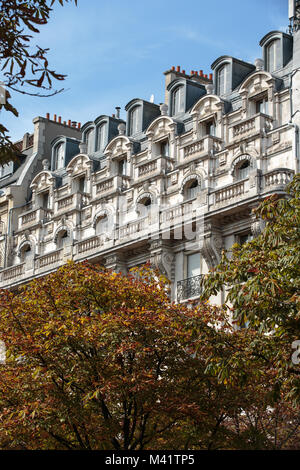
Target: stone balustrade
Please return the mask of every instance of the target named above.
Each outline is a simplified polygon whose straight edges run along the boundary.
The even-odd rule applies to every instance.
[[[95,249],[99,247],[101,243],[100,244],[100,240],[98,236],[95,236],[82,241],[81,241],[77,244],[78,250],[78,254],[81,254]]]
[[[214,192],[214,203],[217,204],[221,204],[226,203],[235,198],[243,196],[245,192],[245,181],[241,181],[236,183],[229,185]]]
[[[38,269],[50,266],[51,265],[56,264],[60,262],[62,253],[62,249],[45,254],[36,259],[36,268]]]
[[[263,186],[268,189],[275,186],[285,186],[292,180],[294,173],[292,170],[288,169],[275,169],[263,175]]]

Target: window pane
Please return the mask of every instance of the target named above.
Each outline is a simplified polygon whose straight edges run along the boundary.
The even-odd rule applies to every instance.
[[[94,152],[94,130],[92,129],[86,133],[87,152],[89,154]]]
[[[187,258],[187,276],[188,278],[200,275],[200,254],[198,253],[194,253],[196,254],[188,255]]]
[[[62,143],[56,147],[55,156],[55,169],[60,169],[64,167],[64,144]]]
[[[97,150],[100,150],[104,148],[105,146],[105,126],[106,128],[105,124],[102,124],[102,125],[98,127],[97,134]]]
[[[172,105],[173,115],[180,114],[178,113],[184,112],[183,90],[183,89],[182,85],[181,87],[178,87],[173,93],[173,103]]]
[[[229,90],[229,67],[228,65],[224,65],[218,72],[217,89],[219,95],[227,93]]]
[[[139,106],[138,106],[132,110],[130,114],[130,133],[133,134],[137,133],[139,130]]]

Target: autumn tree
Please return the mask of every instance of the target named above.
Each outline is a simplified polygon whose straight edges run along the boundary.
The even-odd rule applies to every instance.
[[[47,58],[48,49],[37,46],[33,47],[33,33],[38,35],[40,27],[48,23],[52,10],[52,6],[57,2],[62,6],[74,0],[31,0],[26,1],[20,0],[0,0],[0,65],[1,69],[0,110],[4,110],[18,116],[18,110],[12,105],[10,91],[33,96],[47,97],[62,91],[53,89],[53,80],[63,81],[67,76],[56,72],[50,67]],[[13,158],[17,150],[12,143],[8,134],[8,129],[0,122],[0,164],[5,163]],[[73,1],[77,5],[77,0]]]
[[[254,448],[262,431],[258,426],[256,430],[243,418],[259,414],[262,423],[272,411],[275,398],[285,411],[284,396],[277,397],[277,376],[264,358],[254,354],[249,346],[260,334],[252,330],[236,330],[228,320],[227,313],[206,303],[195,306],[177,305],[169,301],[166,280],[147,266],[126,276],[84,263],[80,264],[68,263],[56,272],[33,281],[25,286],[18,292],[2,291],[0,301],[0,339],[6,343],[6,363],[1,365],[0,384],[0,449],[113,449],[117,450],[162,449],[223,449]],[[299,431],[296,412],[287,410],[295,425],[283,446],[288,447]],[[260,439],[260,448],[270,448],[270,427],[267,435]],[[227,369],[219,367],[225,360]],[[281,427],[284,435],[285,422]]]
[[[286,197],[280,197],[276,194],[265,199],[256,210],[256,216],[265,223],[265,228],[259,236],[242,246],[234,245],[230,258],[224,251],[221,263],[203,280],[203,300],[223,289],[226,285],[227,296],[225,309],[231,310],[233,319],[239,327],[246,325],[264,334],[261,339],[257,336],[255,342],[250,345],[257,355],[265,358],[276,370],[278,385],[295,401],[300,401],[300,370],[299,365],[292,361],[293,353],[297,353],[292,347],[300,338],[300,299],[299,295],[300,279],[300,175],[296,175],[288,187]]]

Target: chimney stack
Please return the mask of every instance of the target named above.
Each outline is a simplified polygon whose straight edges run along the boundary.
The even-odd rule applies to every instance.
[[[116,115],[117,119],[120,119],[120,109],[122,109],[118,106],[114,108],[116,109]]]

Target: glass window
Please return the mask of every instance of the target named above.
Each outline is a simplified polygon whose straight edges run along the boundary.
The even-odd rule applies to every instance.
[[[227,64],[225,65],[219,69],[217,76],[217,94],[220,95],[225,94],[230,91],[229,90],[229,65]]]
[[[193,181],[187,189],[186,196],[187,194],[187,199],[191,199],[196,197],[196,196],[199,192],[200,191],[200,187],[197,179]]]
[[[183,87],[181,86],[177,88],[176,88],[173,93],[172,96],[172,114],[175,115],[184,112],[184,108],[183,91]]]
[[[215,124],[214,120],[209,120],[211,121],[207,121],[205,127],[205,135],[208,135],[215,136]]]
[[[200,275],[200,254],[198,253],[193,253],[195,254],[188,255],[187,258],[187,278],[190,278],[195,276]]]
[[[261,113],[268,114],[268,101],[266,98],[258,101],[256,101],[256,113]]]
[[[123,159],[119,161],[118,166],[118,174],[121,176],[125,176],[127,173],[127,163],[125,159]]]
[[[57,145],[55,149],[55,169],[60,169],[64,167],[65,153],[65,147],[64,143],[61,143]]]
[[[65,246],[69,243],[70,239],[70,238],[67,231],[66,230],[62,232],[58,239],[58,244],[59,248],[61,248]]]
[[[140,111],[140,106],[137,106],[131,111],[130,116],[130,134],[134,134],[138,132],[139,130]]]
[[[49,208],[49,192],[46,192],[42,194],[42,207],[46,209]]]
[[[78,186],[79,192],[83,193],[84,192],[86,191],[86,178],[83,176],[79,178],[78,182]]]
[[[94,129],[89,129],[91,130],[87,131],[85,138],[87,146],[87,153],[89,154],[94,152]]]
[[[160,147],[161,153],[160,151],[161,156],[168,157],[169,157],[169,142],[167,141],[165,141],[161,143]]]
[[[108,231],[108,217],[106,216],[102,216],[104,217],[99,218],[96,224],[96,234],[100,235]]]
[[[104,149],[105,145],[106,137],[106,126],[104,123],[97,128],[97,150],[101,150]]]
[[[270,72],[277,70],[280,66],[279,54],[280,50],[280,40],[278,39],[273,41],[272,41],[270,45],[267,48],[267,70]]]
[[[250,162],[247,160],[243,162],[237,167],[236,172],[237,179],[239,179],[240,180],[248,177],[250,168]]]

